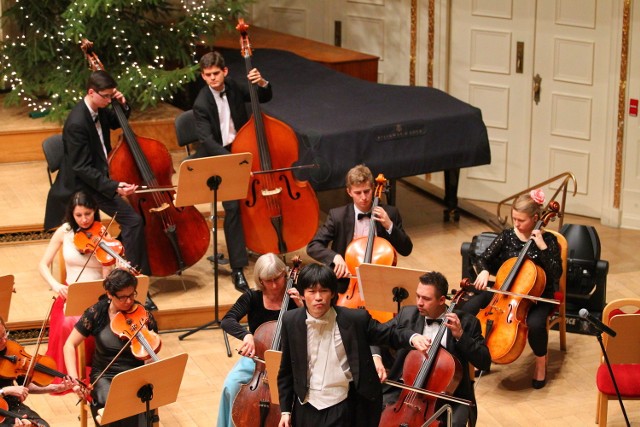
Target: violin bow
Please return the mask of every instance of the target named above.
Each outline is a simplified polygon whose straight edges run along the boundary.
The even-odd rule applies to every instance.
[[[93,249],[85,261],[85,262],[77,277],[74,282],[78,282],[87,265],[91,258],[94,254],[98,247],[100,243],[103,239],[104,233],[103,233],[101,234],[100,234],[98,242],[95,244]],[[105,232],[107,232],[108,228],[112,225],[118,212],[115,212],[110,221],[105,228]]]
[[[468,406],[476,406],[473,402],[469,400],[460,398],[443,393],[434,392],[391,380],[385,380],[383,383],[399,388],[408,390],[417,393],[433,397]]]
[[[28,387],[32,379],[33,375],[37,362],[38,351],[44,337],[44,333],[45,329],[50,317],[54,303],[56,298],[52,296],[52,302],[49,308],[46,316],[44,320],[38,337],[36,347],[33,355],[30,362],[27,370],[25,376],[23,383],[23,387]]]

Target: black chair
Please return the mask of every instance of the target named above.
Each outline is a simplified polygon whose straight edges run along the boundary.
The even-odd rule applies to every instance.
[[[47,172],[50,184],[53,185],[52,174],[59,170],[63,159],[64,149],[62,139],[62,134],[55,134],[46,138],[42,143],[42,147],[47,164]]]
[[[181,113],[176,117],[174,122],[178,145],[185,148],[189,158],[191,155],[190,144],[200,144],[196,131],[196,121],[192,110],[188,110]]]

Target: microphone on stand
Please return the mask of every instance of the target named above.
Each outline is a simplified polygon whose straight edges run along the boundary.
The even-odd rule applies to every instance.
[[[588,309],[583,308],[579,310],[579,316],[586,320],[601,332],[606,333],[612,337],[614,337],[618,334],[616,332],[596,317],[589,313]]]

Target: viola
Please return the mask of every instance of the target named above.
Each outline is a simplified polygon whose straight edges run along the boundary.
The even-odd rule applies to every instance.
[[[246,426],[273,427],[278,426],[281,416],[281,412],[278,402],[272,403],[267,375],[266,364],[262,363],[256,363],[252,379],[246,384],[242,385],[233,403],[232,412],[232,418],[235,425],[240,426]],[[255,349],[255,360],[264,360],[266,350],[281,350],[282,317],[288,308],[290,298],[288,291],[296,284],[301,262],[300,258],[296,256],[293,260],[293,267],[289,273],[283,298],[282,303],[277,321],[265,322],[257,328],[254,335]],[[277,387],[277,383],[272,386]]]
[[[0,397],[0,423],[3,423],[7,417],[13,418],[17,418],[22,420],[26,419],[26,420],[30,421],[31,425],[38,427],[41,427],[42,425],[36,422],[31,418],[27,417],[26,418],[20,415],[15,413],[8,410],[9,406],[5,399]]]
[[[417,389],[424,389],[438,393],[453,394],[463,376],[461,362],[440,345],[447,328],[444,321],[440,326],[436,335],[426,355],[416,350],[412,350],[408,353],[403,366],[403,382]],[[396,403],[386,406],[382,413],[379,426],[396,426],[417,427],[422,426],[434,415],[438,401],[435,397],[426,395],[408,389],[402,391]],[[456,305],[465,293],[460,289],[445,312],[450,314]],[[433,427],[438,426],[439,422],[434,422],[429,425]]]
[[[161,347],[161,340],[158,334],[151,330],[147,327],[148,317],[146,310],[142,305],[136,303],[129,312],[118,312],[113,318],[110,323],[111,330],[122,339],[126,339],[131,341],[131,350],[136,359],[143,360],[153,359],[154,362],[159,360],[157,353]]]
[[[543,269],[528,258],[526,253],[534,242],[530,239],[524,246],[517,258],[511,258],[504,262],[497,272],[494,286],[505,293],[496,293],[485,309],[476,315],[481,324],[482,332],[494,363],[507,364],[516,360],[522,352],[526,344],[528,329],[526,322],[527,313],[533,302],[528,296],[540,297],[546,287],[546,275]],[[533,230],[539,230],[558,214],[560,205],[553,200],[537,222]]]
[[[249,152],[253,154],[252,174],[249,186],[249,194],[246,200],[240,204],[241,219],[245,235],[246,245],[252,252],[283,254],[306,246],[315,234],[319,217],[319,206],[315,193],[309,184],[295,179],[291,170],[298,168],[292,166],[299,158],[297,137],[293,129],[286,124],[261,112],[256,86],[250,83],[249,88],[253,114],[249,121],[239,130],[232,146],[232,153]],[[253,69],[251,62],[251,48],[247,31],[249,26],[240,18],[237,27],[241,35],[240,42],[247,72]]]
[[[353,308],[365,308],[364,296],[358,281],[355,269],[363,263],[371,263],[380,265],[395,266],[397,262],[397,254],[392,244],[388,240],[375,236],[376,222],[372,215],[370,219],[369,232],[367,236],[359,237],[353,240],[348,246],[345,253],[345,258],[351,277],[346,292],[340,295],[336,305]],[[379,201],[383,193],[388,185],[388,181],[381,173],[375,178],[376,186],[371,211],[379,205]],[[372,311],[372,316],[378,320],[384,322],[391,319],[392,314],[384,312]]]
[[[0,377],[4,378],[13,379],[27,375],[29,368],[32,363],[33,356],[26,352],[23,346],[16,342],[11,340],[6,342],[6,351],[4,355],[0,356]],[[57,366],[55,361],[52,357],[45,355],[36,355],[31,382],[43,387],[49,385],[56,378],[65,378],[67,375],[61,372],[57,371]]]
[[[104,226],[99,221],[95,221],[88,229],[79,229],[74,235],[74,244],[79,251],[84,254],[88,253],[93,254],[100,263],[105,266],[109,266],[114,265],[117,261],[135,274],[138,274],[137,270],[129,264],[127,260],[121,256],[124,254],[124,247],[120,241],[108,235]]]
[[[131,205],[144,218],[146,247],[152,276],[166,276],[180,273],[200,260],[208,250],[210,239],[210,230],[202,214],[193,206],[176,208],[173,202],[175,191],[171,190],[173,169],[171,156],[164,143],[148,138],[138,138],[132,130],[123,107],[117,100],[113,99],[112,106],[123,132],[119,142],[109,154],[109,174],[113,180],[143,185],[150,189],[166,188],[166,191],[154,191],[150,193],[135,193],[127,197]],[[93,43],[83,38],[82,48],[90,65],[93,70],[105,70],[93,49]]]

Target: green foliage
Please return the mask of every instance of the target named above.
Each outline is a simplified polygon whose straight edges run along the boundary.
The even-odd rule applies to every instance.
[[[86,81],[90,71],[79,43],[85,38],[93,42],[93,49],[108,72],[118,81],[119,88],[135,108],[143,109],[169,99],[179,90],[196,77],[195,48],[204,36],[212,36],[233,26],[238,16],[244,16],[249,0],[17,0],[14,6],[7,10],[2,17],[18,28],[19,35],[0,41],[0,76],[12,90],[5,98],[5,104],[12,105],[26,103],[35,111],[50,110],[49,119],[61,121],[84,94]]]

